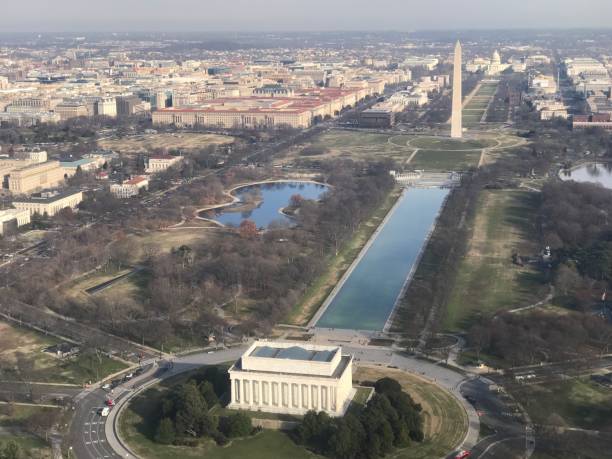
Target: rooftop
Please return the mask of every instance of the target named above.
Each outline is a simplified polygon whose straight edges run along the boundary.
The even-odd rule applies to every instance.
[[[24,198],[17,198],[13,200],[13,202],[22,203],[51,203],[82,192],[79,190],[69,190],[55,191],[49,191],[40,193],[40,195],[34,195],[30,197]]]
[[[60,165],[63,167],[76,167],[92,163],[93,161],[92,159],[84,158],[80,159],[71,161],[60,161]]]
[[[330,362],[337,351],[337,349],[331,350],[310,350],[299,346],[295,346],[284,348],[268,346],[257,346],[249,356],[254,357],[295,360],[306,361]]]

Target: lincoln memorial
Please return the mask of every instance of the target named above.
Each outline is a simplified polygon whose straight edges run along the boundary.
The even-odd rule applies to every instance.
[[[342,355],[342,347],[332,346],[321,346],[302,343],[298,344],[286,342],[256,341],[229,370],[231,382],[231,402],[228,408],[287,414],[304,415],[308,410],[324,411],[333,416],[342,416],[348,407],[355,391],[352,387],[352,355]]]

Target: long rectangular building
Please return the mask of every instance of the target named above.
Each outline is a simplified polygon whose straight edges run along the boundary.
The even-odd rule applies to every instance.
[[[375,94],[379,88],[375,85],[369,85],[365,83],[362,87],[348,88],[312,88],[295,93],[293,97],[244,97],[211,99],[195,106],[165,108],[153,112],[153,124],[160,125],[193,126],[195,125],[212,126],[229,129],[236,128],[270,128],[288,126],[295,128],[307,128],[317,119],[321,120],[327,117],[337,116],[344,108],[351,107],[369,95]]]
[[[12,203],[16,209],[26,211],[31,215],[37,214],[41,215],[53,216],[63,209],[68,208],[76,208],[83,199],[83,192],[67,190],[62,192],[55,191],[42,193],[38,196],[14,200]]]

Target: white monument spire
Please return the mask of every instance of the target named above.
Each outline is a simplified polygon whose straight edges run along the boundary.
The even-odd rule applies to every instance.
[[[460,43],[458,40],[455,47],[454,58],[453,89],[452,98],[451,136],[453,138],[462,138],[462,48]]]

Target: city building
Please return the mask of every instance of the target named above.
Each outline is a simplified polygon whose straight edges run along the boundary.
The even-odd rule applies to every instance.
[[[557,93],[557,84],[554,77],[552,75],[534,74],[529,79],[529,92],[533,94],[548,95]]]
[[[294,343],[270,341],[256,341],[229,370],[231,385],[231,401],[228,408],[287,414],[304,415],[308,410],[323,411],[332,416],[343,416],[355,392],[352,386],[352,355],[342,355],[342,348],[337,346],[323,346],[304,343]]]
[[[117,116],[128,116],[141,114],[145,114],[150,111],[150,103],[144,102],[138,97],[134,95],[128,96],[121,96],[116,98],[116,112]]]
[[[26,194],[46,188],[52,188],[61,184],[64,179],[64,171],[61,167],[59,161],[48,161],[43,163],[29,165],[12,171],[9,176],[8,185],[9,190],[15,194]]]
[[[601,62],[596,59],[588,57],[577,57],[575,58],[568,58],[563,61],[564,68],[567,76],[572,80],[579,78],[592,77],[608,77],[608,71],[602,62]]]
[[[361,112],[359,119],[359,126],[366,128],[382,128],[384,129],[393,127],[395,124],[395,113],[392,109],[378,108],[371,108]]]
[[[549,65],[551,64],[551,58],[548,56],[540,54],[535,54],[529,56],[525,58],[525,65],[528,67],[533,67]]]
[[[481,72],[488,76],[495,76],[500,74],[513,66],[509,63],[501,63],[501,57],[498,51],[496,49],[490,59],[484,58],[474,58],[466,63],[465,70],[472,73]]]
[[[48,111],[53,108],[55,104],[49,98],[32,97],[26,98],[20,98],[13,101],[4,109],[8,113],[24,113],[41,112]]]
[[[68,208],[76,208],[83,199],[83,194],[81,191],[67,190],[62,191],[57,191],[43,192],[37,195],[26,198],[21,198],[13,200],[12,204],[17,209],[29,212],[29,216],[36,214],[41,215],[53,216],[63,209]]]
[[[173,166],[177,164],[183,160],[183,156],[161,155],[153,155],[148,158],[148,164],[146,172],[152,174],[162,172]]]
[[[26,225],[30,223],[30,214],[27,210],[13,209],[6,209],[4,210],[0,210],[0,236],[5,236],[15,234],[18,228]]]
[[[96,103],[95,109],[95,113],[102,116],[117,117],[117,100],[113,97],[104,97],[99,99]]]
[[[560,118],[567,119],[569,115],[568,114],[567,107],[562,101],[546,100],[541,101],[536,101],[535,107],[537,111],[539,111],[541,120],[550,120],[554,118]]]
[[[281,127],[306,128],[311,126],[314,120],[337,116],[343,109],[353,106],[369,95],[379,94],[384,88],[384,81],[353,81],[349,87],[341,88],[310,88],[295,92],[294,97],[239,97],[211,99],[189,107],[175,107],[157,110],[153,114],[153,124],[160,125],[192,126],[198,125],[219,127],[227,129],[238,128],[270,128]]]
[[[140,193],[141,190],[147,190],[149,184],[148,179],[144,176],[137,176],[126,181],[121,184],[112,184],[110,187],[110,192],[118,198],[125,199],[136,196]]]
[[[428,70],[433,70],[438,65],[439,61],[438,57],[431,56],[421,57],[417,56],[409,56],[404,60],[402,65],[407,68],[418,68],[420,67],[425,68]]]
[[[47,151],[41,150],[29,151],[27,150],[15,151],[14,158],[16,159],[28,161],[32,163],[43,163],[48,160],[48,156]]]
[[[80,102],[76,101],[68,102],[64,102],[55,106],[54,111],[55,113],[59,114],[61,121],[65,121],[74,118],[82,116],[88,116],[89,112],[86,105]]]
[[[76,174],[79,169],[84,172],[89,171],[93,171],[98,168],[98,164],[96,160],[89,158],[83,158],[78,160],[68,161],[60,161],[60,165],[64,171],[65,177],[71,177]]]
[[[269,84],[253,90],[253,95],[263,97],[293,97],[294,92],[291,88],[278,84]]]
[[[572,125],[573,129],[579,129],[594,128],[596,127],[608,130],[612,130],[612,113],[598,113],[600,114],[580,115],[573,115],[572,120]]]
[[[0,112],[0,126],[8,124],[20,127],[31,127],[41,123],[57,123],[61,120],[59,114],[52,112],[32,112],[29,111],[25,112]]]

